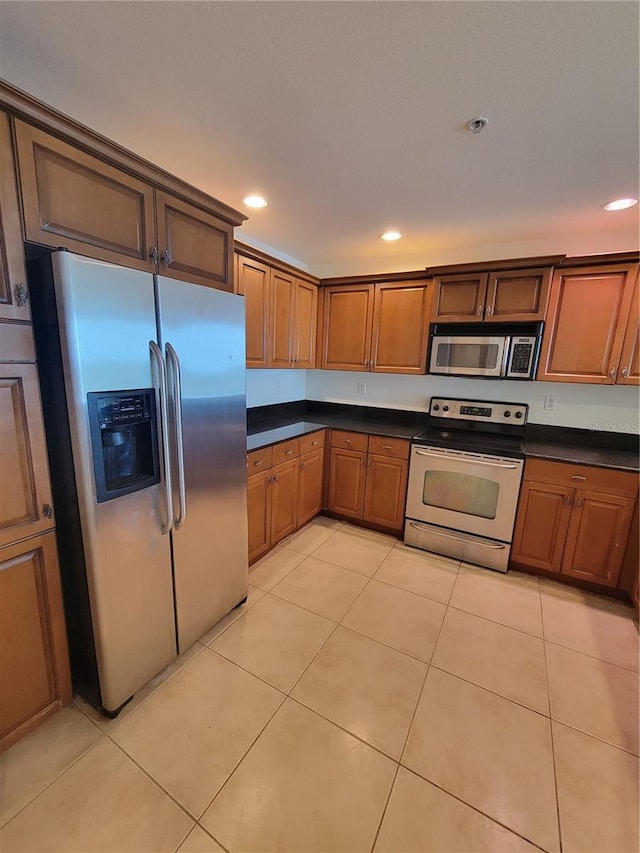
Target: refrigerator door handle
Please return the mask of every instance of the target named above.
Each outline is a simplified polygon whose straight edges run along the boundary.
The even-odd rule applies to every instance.
[[[161,351],[155,341],[149,340],[149,347],[152,363],[155,362],[158,372],[159,386],[158,390],[160,415],[163,473],[167,514],[167,520],[161,524],[161,531],[163,535],[168,535],[173,525],[172,487],[171,483],[167,405],[167,384],[165,367]]]
[[[174,529],[179,530],[186,519],[187,513],[186,491],[184,467],[184,449],[182,415],[182,403],[181,384],[180,363],[176,351],[170,343],[165,343],[165,350],[168,364],[170,364],[173,383],[173,400],[174,424],[177,448],[178,486],[180,505],[178,517],[174,516]]]

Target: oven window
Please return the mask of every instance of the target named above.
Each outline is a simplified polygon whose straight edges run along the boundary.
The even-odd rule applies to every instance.
[[[495,519],[496,515],[499,492],[499,483],[490,479],[466,474],[435,470],[430,470],[424,474],[423,497],[423,504],[465,514],[488,519]]]
[[[468,343],[438,343],[436,365],[454,368],[470,368],[497,369],[500,350],[500,345],[493,343]]]

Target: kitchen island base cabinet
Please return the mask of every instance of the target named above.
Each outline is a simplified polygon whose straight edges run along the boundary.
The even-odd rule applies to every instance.
[[[409,441],[334,430],[332,434],[330,456],[330,468],[326,506],[327,510],[339,517],[361,521],[366,524],[397,532],[403,528],[408,472]]]
[[[49,532],[0,549],[0,751],[10,746],[70,701],[72,697],[62,600],[54,532]]]
[[[632,473],[533,459],[526,462],[514,534],[511,562],[517,566],[579,580],[601,587],[618,588],[638,490],[638,476]]]

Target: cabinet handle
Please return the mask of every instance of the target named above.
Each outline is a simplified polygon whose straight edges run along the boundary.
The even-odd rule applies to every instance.
[[[318,440],[314,440],[313,442],[312,440],[312,446],[318,445]]]
[[[155,265],[157,265],[159,261],[159,254],[157,246],[153,246],[149,253],[149,257]]]
[[[305,468],[305,463],[301,463],[300,466],[300,470],[304,470]]]
[[[577,507],[578,509],[582,508],[584,501],[582,497],[580,497],[577,502]]]
[[[573,496],[568,494],[565,497],[565,502],[567,506],[571,506],[573,502]]]
[[[348,439],[344,439],[344,442],[347,444],[351,444],[352,442],[352,441]]]
[[[383,444],[382,449],[388,450],[386,449],[392,449],[391,445],[384,445]]]
[[[42,507],[42,512],[45,518],[50,519],[53,517],[53,510],[50,504],[45,503]]]
[[[285,455],[291,455],[293,454],[293,450],[292,449],[285,451]]]
[[[254,461],[253,464],[255,466],[260,466],[264,464],[264,460],[257,460],[259,461]]]
[[[363,364],[366,368],[368,364],[368,363],[367,359],[363,360]]]
[[[166,248],[162,253],[160,257],[162,265],[166,267],[170,266],[172,260],[170,252]]]
[[[479,305],[477,310],[476,312],[477,316],[482,316],[483,310],[483,309],[482,305]]]
[[[624,378],[628,378],[629,374],[629,369],[628,367],[624,367],[622,370],[622,377]]]
[[[493,313],[493,306],[489,305],[486,309],[486,314],[487,316],[491,316]]]
[[[609,371],[609,375],[612,380],[614,380],[616,376],[617,371],[615,367],[614,367]]]
[[[365,461],[363,457],[361,460],[361,466],[364,466]]]
[[[20,307],[24,307],[27,305],[29,297],[28,291],[24,283],[19,283],[15,288],[15,294],[17,305]]]
[[[572,475],[572,480],[581,481],[586,481],[587,479],[587,477],[578,475]]]
[[[375,366],[375,363],[373,359],[371,359],[369,363],[369,366],[372,370]]]

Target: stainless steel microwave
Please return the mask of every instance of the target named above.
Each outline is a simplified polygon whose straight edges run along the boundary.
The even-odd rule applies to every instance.
[[[437,374],[530,380],[534,378],[537,365],[542,332],[542,324],[525,324],[515,326],[468,324],[463,325],[439,324],[432,326],[429,368],[430,374]]]

